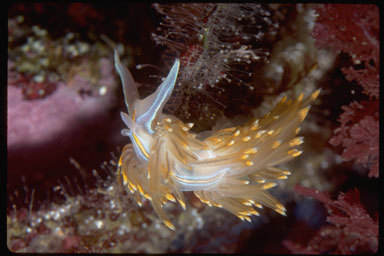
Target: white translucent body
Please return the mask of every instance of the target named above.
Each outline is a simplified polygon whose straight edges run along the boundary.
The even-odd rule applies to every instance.
[[[174,229],[173,225],[161,207],[166,201],[178,201],[182,207],[186,207],[181,191],[192,191],[204,203],[224,208],[244,220],[250,220],[249,215],[259,215],[253,207],[261,208],[264,204],[279,213],[285,215],[285,208],[271,195],[266,190],[276,186],[275,180],[286,179],[291,172],[275,167],[301,154],[295,147],[303,143],[303,137],[297,137],[299,130],[298,126],[303,121],[309,110],[309,105],[319,94],[319,89],[304,100],[302,94],[295,100],[288,100],[284,97],[278,105],[269,113],[259,120],[254,120],[242,126],[218,130],[202,141],[198,140],[194,134],[189,131],[192,125],[186,125],[177,118],[163,114],[162,109],[169,98],[176,83],[180,62],[176,60],[168,75],[154,93],[144,99],[139,99],[136,83],[127,69],[121,64],[117,53],[115,51],[115,64],[122,80],[128,114],[122,112],[120,116],[129,129],[123,129],[122,134],[130,137],[132,144],[128,144],[124,149],[120,158],[119,165],[123,182],[134,195],[137,202],[141,206],[141,196],[150,200],[155,210],[169,228]]]

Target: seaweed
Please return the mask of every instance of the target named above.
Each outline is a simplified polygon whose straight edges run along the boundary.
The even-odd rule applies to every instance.
[[[328,193],[297,185],[294,190],[300,195],[310,197],[322,203],[328,212],[327,221],[330,225],[324,225],[304,246],[286,239],[283,243],[292,253],[315,254],[322,254],[326,253],[335,254],[351,254],[374,253],[378,250],[378,218],[376,213],[376,218],[371,217],[361,203],[359,190],[356,188],[345,193],[340,192],[337,199],[332,200]]]
[[[360,102],[353,101],[347,106],[341,107],[344,111],[339,118],[340,126],[334,130],[334,135],[329,141],[333,146],[341,145],[343,149],[342,156],[345,160],[355,160],[355,163],[369,167],[369,177],[378,177],[379,173],[379,67],[379,10],[377,6],[368,4],[361,5],[351,4],[326,4],[322,5],[317,5],[315,9],[318,15],[312,34],[316,41],[316,45],[320,48],[326,48],[338,54],[342,52],[348,54],[351,58],[352,63],[348,66],[341,69],[348,81],[356,81],[363,89],[362,93],[369,98]]]

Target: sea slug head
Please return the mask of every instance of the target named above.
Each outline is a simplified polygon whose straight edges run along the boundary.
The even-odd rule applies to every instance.
[[[122,119],[129,129],[122,129],[122,135],[129,136],[134,146],[135,151],[141,160],[148,161],[149,154],[153,139],[152,138],[155,132],[154,129],[154,123],[162,113],[162,110],[169,98],[173,90],[177,77],[180,64],[179,58],[176,60],[168,75],[156,90],[154,93],[143,99],[139,99],[139,96],[136,83],[128,69],[121,64],[117,51],[115,50],[114,56],[115,58],[115,66],[122,80],[123,90],[128,113],[121,112],[121,117]]]

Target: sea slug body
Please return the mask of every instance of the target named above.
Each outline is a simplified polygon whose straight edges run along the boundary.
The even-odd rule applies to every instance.
[[[319,95],[320,89],[304,99],[303,94],[293,101],[284,97],[273,110],[262,118],[241,126],[218,130],[201,142],[190,130],[194,124],[185,124],[175,117],[163,114],[162,110],[171,94],[177,79],[180,61],[176,60],[168,75],[154,93],[143,99],[139,99],[136,83],[127,68],[122,65],[115,50],[115,66],[121,78],[128,114],[121,112],[121,117],[129,129],[123,129],[122,134],[130,137],[132,143],[125,146],[120,157],[118,171],[123,183],[133,195],[140,207],[144,198],[150,200],[155,211],[169,229],[176,229],[162,207],[167,201],[178,202],[182,208],[187,209],[182,191],[192,191],[203,203],[225,209],[243,220],[251,221],[250,216],[259,214],[255,207],[260,209],[264,205],[285,216],[287,211],[282,204],[266,190],[277,185],[275,181],[289,178],[290,172],[276,166],[299,156],[302,152],[295,147],[303,143],[303,137],[298,136],[299,126],[308,113],[311,103]]]

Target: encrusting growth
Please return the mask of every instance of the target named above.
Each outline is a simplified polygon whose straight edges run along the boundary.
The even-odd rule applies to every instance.
[[[119,161],[119,170],[123,183],[133,195],[139,206],[141,206],[143,197],[151,201],[153,207],[166,226],[171,229],[176,229],[162,207],[167,201],[178,202],[185,211],[186,205],[182,191],[192,191],[203,203],[225,209],[243,220],[251,221],[249,216],[260,214],[254,207],[261,209],[264,205],[285,216],[287,211],[282,204],[266,190],[278,185],[273,181],[286,179],[291,172],[275,167],[298,156],[303,152],[295,147],[303,143],[303,137],[297,136],[300,124],[305,118],[310,108],[310,103],[319,96],[320,90],[316,91],[305,99],[303,93],[295,100],[288,100],[285,96],[274,109],[263,117],[242,126],[223,129],[217,131],[202,141],[198,140],[195,134],[188,132],[194,124],[186,124],[174,117],[162,113],[162,109],[170,96],[176,81],[180,63],[177,59],[167,77],[153,94],[144,99],[139,99],[135,82],[129,72],[120,62],[117,52],[115,52],[115,65],[122,79],[123,87],[128,114],[121,113],[122,118],[129,129],[123,129],[122,134],[130,137],[132,143],[125,146]]]

